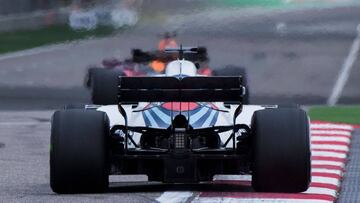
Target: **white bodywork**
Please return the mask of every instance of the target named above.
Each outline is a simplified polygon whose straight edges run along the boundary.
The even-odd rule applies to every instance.
[[[140,103],[138,107],[133,109],[131,105],[123,105],[128,117],[128,122],[130,126],[146,126],[143,117],[142,112],[134,112],[136,110],[149,104],[150,103]],[[236,124],[243,124],[250,125],[252,117],[255,111],[260,110],[266,108],[264,106],[256,105],[243,105],[243,109],[242,113],[238,116],[236,120]],[[224,111],[225,109],[229,112],[219,112],[215,126],[226,125],[233,125],[233,116],[237,105],[232,105],[228,109],[224,107],[223,103],[216,103],[215,105],[219,107],[223,106]],[[103,111],[108,115],[110,122],[111,126],[119,124],[124,125],[124,120],[120,113],[119,113],[117,105],[110,105],[106,106],[103,106],[97,109],[99,111]],[[225,142],[229,136],[231,131],[220,134],[222,142]],[[140,135],[135,133],[132,137],[138,143],[140,139]],[[129,141],[128,145],[130,148],[134,146]],[[229,143],[228,146],[230,147],[233,143]]]
[[[146,126],[144,121],[142,117],[142,112],[133,112],[141,107],[145,107],[148,103],[141,102],[137,108],[132,108],[132,105],[123,105],[123,107],[127,113],[129,125],[134,126]],[[96,110],[105,112],[108,116],[110,120],[110,126],[117,125],[117,124],[124,125],[124,120],[119,111],[117,105],[107,105],[105,106],[101,106]],[[243,105],[243,110],[236,120],[236,124],[243,124],[250,125],[252,117],[255,111],[267,108],[265,106],[257,105]],[[226,112],[220,112],[217,120],[216,125],[232,125],[233,120],[233,116],[237,105],[231,105],[231,108]],[[221,102],[217,104],[223,105]]]

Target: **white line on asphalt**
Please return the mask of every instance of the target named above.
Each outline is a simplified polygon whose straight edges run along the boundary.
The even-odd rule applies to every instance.
[[[0,61],[8,59],[16,58],[20,57],[36,55],[39,54],[53,51],[58,50],[64,49],[70,44],[57,44],[55,45],[48,45],[40,47],[30,49],[26,50],[9,53],[0,55]]]
[[[159,197],[156,200],[161,203],[177,203],[186,202],[188,198],[189,198],[194,194],[191,192],[177,192],[173,191],[175,192],[165,192]]]
[[[228,180],[243,181],[251,181],[251,175],[215,175],[213,179],[214,180]]]
[[[353,65],[357,57],[359,51],[360,45],[360,23],[357,27],[357,35],[355,39],[354,40],[349,53],[344,62],[340,71],[340,73],[334,86],[331,94],[327,102],[328,105],[333,106],[337,103],[343,89],[347,81]]]
[[[337,191],[333,189],[325,188],[313,187],[309,187],[309,189],[303,193],[306,194],[314,194],[329,195],[335,198],[337,197]]]

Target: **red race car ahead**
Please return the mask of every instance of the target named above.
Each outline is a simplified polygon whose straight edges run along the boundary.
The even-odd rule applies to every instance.
[[[132,52],[131,57],[122,61],[116,58],[106,59],[102,60],[102,67],[94,66],[90,66],[85,77],[85,86],[90,89],[93,96],[94,89],[98,89],[99,84],[105,82],[107,77],[112,77],[114,74],[118,76],[126,76],[130,77],[135,76],[144,76],[163,75],[168,63],[179,58],[179,53],[177,52],[165,51],[165,47],[167,50],[176,49],[177,43],[173,36],[167,33],[160,41],[158,46],[158,50],[150,51],[144,51],[140,49],[133,49]],[[183,58],[194,63],[197,69],[197,74],[205,76],[237,76],[241,75],[243,79],[243,83],[247,86],[247,76],[244,68],[232,65],[229,65],[223,68],[213,69],[209,67],[209,59],[206,47],[197,47],[195,52],[189,52],[183,53]],[[245,104],[249,103],[249,90],[244,99]]]

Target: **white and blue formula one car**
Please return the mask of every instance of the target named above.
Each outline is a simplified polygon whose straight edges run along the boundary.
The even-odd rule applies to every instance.
[[[296,106],[283,106],[271,105],[265,106],[243,105],[243,96],[245,92],[241,76],[227,77],[206,77],[196,74],[196,68],[193,63],[182,58],[184,52],[196,52],[196,48],[180,48],[169,50],[179,52],[179,59],[169,63],[163,76],[145,77],[117,77],[114,93],[103,101],[108,105],[86,105],[81,108],[69,108],[55,112],[52,118],[50,162],[50,182],[52,190],[57,193],[80,193],[103,192],[109,187],[109,175],[146,174],[149,181],[158,181],[168,183],[196,183],[214,180],[213,176],[219,174],[251,174],[254,191],[265,192],[302,192],[308,188],[311,176],[309,130],[309,120],[306,112]]]

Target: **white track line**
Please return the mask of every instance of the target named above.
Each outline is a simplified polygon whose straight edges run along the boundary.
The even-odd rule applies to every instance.
[[[346,58],[344,63],[341,68],[340,73],[334,86],[331,94],[327,102],[328,105],[333,106],[337,103],[343,89],[347,81],[353,65],[355,61],[356,61],[360,46],[360,23],[357,27],[357,37],[355,38],[350,50],[349,54]]]
[[[13,52],[6,54],[4,54],[0,55],[0,61],[16,58],[28,56],[36,55],[40,54],[64,49],[68,47],[69,43],[64,43],[66,44],[60,44],[50,45],[34,48],[21,51]]]
[[[193,192],[179,192],[173,191],[175,192],[165,192],[159,197],[155,200],[161,203],[179,203],[186,202],[193,194]]]
[[[226,180],[241,181],[251,181],[251,175],[215,175],[213,179],[214,180]]]
[[[316,194],[329,195],[334,197],[335,199],[337,196],[337,191],[332,189],[325,188],[309,187],[309,189],[303,193],[306,194]]]

